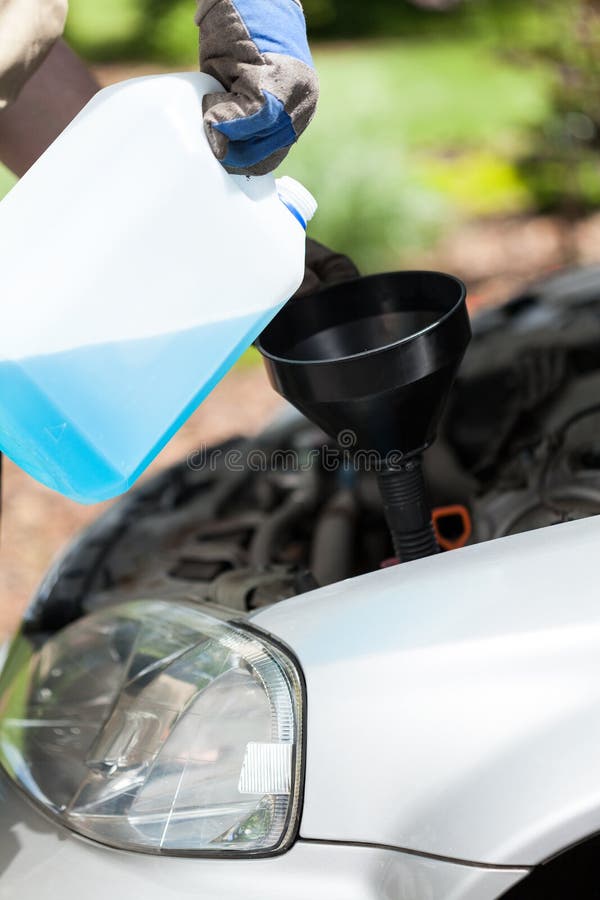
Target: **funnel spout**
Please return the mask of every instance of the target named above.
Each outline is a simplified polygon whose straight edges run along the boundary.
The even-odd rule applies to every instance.
[[[383,469],[377,476],[386,519],[391,536],[395,554],[402,563],[436,554],[439,550],[434,531],[420,457],[416,456],[397,467]]]

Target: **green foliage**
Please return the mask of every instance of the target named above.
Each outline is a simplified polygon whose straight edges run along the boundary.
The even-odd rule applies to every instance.
[[[310,231],[315,237],[353,256],[365,272],[409,263],[415,251],[432,243],[457,216],[520,209],[530,201],[512,161],[522,147],[524,131],[544,121],[548,115],[547,82],[543,69],[526,70],[501,60],[481,40],[406,40],[316,47],[315,57],[321,80],[321,100],[317,117],[285,164],[284,170],[306,182],[319,198],[320,210]],[[74,12],[79,0],[72,0]]]
[[[469,216],[474,216],[509,213],[525,208],[531,204],[530,192],[523,177],[512,162],[488,151],[473,150],[454,155],[426,158],[422,163],[421,176],[427,188],[432,188],[452,202],[457,210]]]
[[[333,158],[327,159],[313,146],[299,150],[286,165],[285,169],[308,185],[319,199],[320,209],[310,230],[311,236],[351,256],[362,271],[377,271],[396,265],[412,251],[434,241],[450,212],[440,194],[426,188],[411,169],[400,148],[394,150],[373,148],[360,155],[360,149],[347,144],[341,147]]]
[[[519,161],[518,168],[538,207],[577,217],[600,203],[600,0],[530,0],[528,17],[519,30],[519,40],[509,45],[514,59],[524,65],[543,63],[550,77],[548,116],[530,134],[529,147]]]
[[[155,24],[148,36],[147,47],[148,51],[147,57],[174,64],[180,61],[195,63],[198,57],[199,34],[193,18],[194,4],[188,0],[184,3],[163,2],[163,0],[155,0],[156,11]]]
[[[190,64],[197,56],[197,34],[193,19],[195,8],[194,0],[102,0],[71,0],[67,34],[70,41],[90,59],[101,60],[144,59],[167,63]],[[517,0],[465,0],[446,12],[420,8],[407,0],[320,0],[305,0],[304,4],[311,38],[328,40],[402,37],[406,39],[440,37],[448,39],[482,37],[504,25],[511,29],[523,16],[523,4]]]
[[[16,178],[10,171],[0,164],[0,198],[4,196],[16,182]]]
[[[418,41],[319,49],[315,58],[321,79],[321,101],[316,119],[284,165],[287,172],[305,181],[321,202],[311,233],[318,239],[352,255],[366,272],[409,262],[414,251],[431,243],[456,215],[511,210],[526,205],[530,199],[510,160],[522,142],[522,132],[547,116],[546,83],[543,70],[526,71],[499,61],[480,41],[437,41],[433,43]]]
[[[195,5],[193,0],[105,0],[100,4],[95,0],[71,0],[66,33],[68,41],[88,59],[97,61],[145,59],[170,64],[191,65],[198,58],[198,30],[194,22]]]
[[[71,0],[66,31],[67,40],[88,60],[110,60],[127,58],[137,43],[141,54],[150,30],[145,15],[144,4],[138,0],[102,0],[101,4],[93,0]]]

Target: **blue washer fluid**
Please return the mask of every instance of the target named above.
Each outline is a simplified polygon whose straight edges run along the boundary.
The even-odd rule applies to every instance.
[[[3,300],[0,328],[0,449],[38,481],[80,502],[90,503],[116,496],[129,488],[179,427],[300,285],[304,271],[305,228],[317,205],[302,186],[288,178],[234,176],[227,173],[212,154],[203,127],[202,96],[222,89],[210,76],[190,73],[134,79],[101,91],[0,204],[0,268]]]

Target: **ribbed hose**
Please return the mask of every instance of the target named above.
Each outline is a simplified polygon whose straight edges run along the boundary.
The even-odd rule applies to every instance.
[[[389,527],[396,556],[403,562],[417,559],[438,553],[439,549],[434,532],[420,458],[415,456],[403,464],[392,469],[385,469],[377,475],[386,518]]]

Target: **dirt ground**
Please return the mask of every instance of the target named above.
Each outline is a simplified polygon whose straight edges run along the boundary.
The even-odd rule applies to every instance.
[[[430,251],[411,261],[411,266],[450,271],[464,278],[469,288],[472,309],[502,301],[532,279],[567,264],[600,262],[600,213],[573,226],[553,217],[528,217],[477,222],[466,225],[449,235]],[[6,460],[3,478],[2,536],[0,543],[0,637],[14,628],[37,583],[53,558],[74,534],[97,516],[104,506],[81,507],[40,486]],[[201,444],[219,441],[234,434],[255,433],[273,417],[282,403],[269,386],[261,366],[236,368],[222,382],[159,456],[149,471],[147,477],[183,457]],[[113,66],[100,70],[102,82],[107,83],[132,74],[131,70]]]

